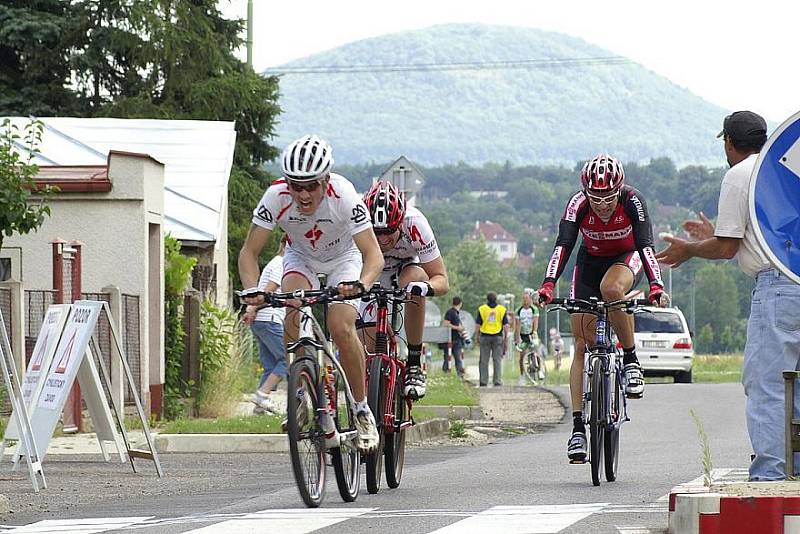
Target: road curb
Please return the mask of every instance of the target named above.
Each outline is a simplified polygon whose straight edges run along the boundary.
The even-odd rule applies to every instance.
[[[159,433],[154,437],[156,450],[160,453],[273,453],[288,452],[289,448],[286,434],[165,434]],[[407,443],[415,444],[448,432],[450,427],[450,422],[446,419],[433,419],[419,423],[408,429],[406,435]]]
[[[780,532],[787,534],[800,534],[800,495],[772,495],[741,496],[712,492],[708,487],[691,484],[678,486],[671,491],[669,498],[669,515],[668,532],[678,534],[770,534]]]

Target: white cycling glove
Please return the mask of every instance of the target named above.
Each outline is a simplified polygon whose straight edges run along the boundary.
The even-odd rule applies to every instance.
[[[406,293],[417,296],[434,296],[434,292],[432,286],[427,282],[417,282],[415,281],[408,284],[405,289]]]

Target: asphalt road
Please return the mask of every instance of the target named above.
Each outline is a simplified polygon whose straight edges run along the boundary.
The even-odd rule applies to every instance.
[[[1,491],[11,498],[14,513],[2,518],[0,529],[21,532],[81,532],[201,533],[274,532],[289,534],[314,531],[360,533],[380,529],[407,533],[500,531],[506,534],[529,532],[621,532],[627,534],[665,531],[667,523],[667,494],[673,486],[702,476],[700,438],[689,410],[695,409],[708,436],[714,468],[746,468],[750,451],[744,423],[744,395],[740,384],[648,384],[645,399],[631,402],[631,421],[623,426],[619,479],[615,482],[592,487],[589,466],[567,464],[565,447],[570,427],[563,423],[546,432],[500,440],[482,447],[418,447],[408,451],[404,477],[400,488],[368,495],[364,483],[357,503],[345,505],[339,499],[330,469],[325,508],[313,512],[303,508],[293,482],[287,454],[193,455],[161,455],[167,477],[160,481],[142,460],[142,472],[135,474],[125,465],[51,457],[44,463],[50,489],[32,498],[27,480],[18,474],[0,473]],[[132,517],[130,527],[112,518]],[[44,520],[60,521],[74,519],[72,523],[34,523]],[[29,524],[27,530],[10,528]],[[85,518],[97,518],[95,526]]]

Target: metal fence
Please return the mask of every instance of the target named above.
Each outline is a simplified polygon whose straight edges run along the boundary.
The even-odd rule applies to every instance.
[[[141,372],[141,349],[140,300],[139,296],[134,295],[122,294],[122,315],[121,322],[123,326],[121,334],[123,347],[138,392],[142,391],[141,384],[142,379]],[[131,393],[130,389],[126,385],[125,394],[125,400],[126,404],[134,404],[134,398]]]

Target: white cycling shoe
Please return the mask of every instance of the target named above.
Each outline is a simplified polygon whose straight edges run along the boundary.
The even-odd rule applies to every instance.
[[[375,420],[370,410],[365,410],[357,413],[355,419],[355,425],[357,432],[357,447],[363,453],[369,453],[377,449],[379,442],[379,437]]]
[[[407,368],[405,377],[404,392],[405,396],[413,400],[417,400],[423,398],[426,393],[426,377],[420,366],[412,365]]]
[[[587,455],[587,438],[585,432],[574,431],[571,436],[568,442],[568,457],[571,462],[585,462]]]
[[[636,362],[624,364],[624,372],[626,380],[625,393],[627,398],[635,399],[643,397],[644,383],[643,373],[640,364]]]

